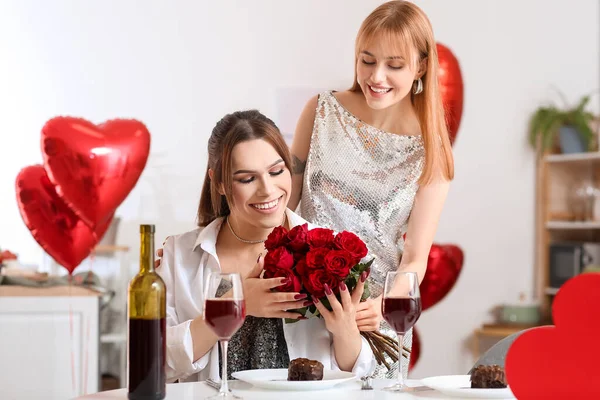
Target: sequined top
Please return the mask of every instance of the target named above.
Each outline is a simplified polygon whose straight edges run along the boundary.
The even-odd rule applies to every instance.
[[[390,133],[366,124],[344,108],[334,96],[332,91],[319,94],[316,114],[305,172],[300,209],[301,216],[312,223],[339,231],[344,230],[352,231],[364,240],[369,250],[369,257],[375,257],[370,277],[372,296],[378,296],[381,292],[387,271],[394,270],[398,267],[404,243],[403,236],[406,231],[424,162],[424,149],[421,136],[409,136]]]

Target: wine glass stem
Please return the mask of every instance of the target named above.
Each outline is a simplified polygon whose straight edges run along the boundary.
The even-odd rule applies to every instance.
[[[221,347],[222,361],[221,381],[220,394],[227,395],[229,391],[228,386],[227,363],[227,356],[228,340],[220,340],[219,342]]]
[[[398,366],[398,371],[397,384],[399,387],[403,387],[405,385],[403,375],[403,338],[404,334],[402,333],[398,333],[397,331],[397,336],[399,349]]]

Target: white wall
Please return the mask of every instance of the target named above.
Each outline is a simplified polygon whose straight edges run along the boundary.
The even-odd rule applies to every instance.
[[[321,88],[347,88],[353,77],[353,41],[360,22],[381,0],[305,0],[301,2],[264,1],[134,1],[16,0],[0,2],[0,133],[3,143],[0,163],[0,246],[19,253],[23,263],[39,263],[42,254],[18,215],[14,193],[14,179],[21,167],[41,161],[38,134],[45,121],[57,115],[78,115],[96,122],[115,117],[132,117],[146,122],[152,134],[151,160],[138,185],[117,212],[124,220],[118,242],[132,246],[135,259],[138,223],[156,222],[158,238],[192,228],[206,161],[206,140],[214,123],[229,110],[254,107],[272,116],[287,132],[297,110],[278,107],[286,93],[296,90],[301,100]],[[437,243],[456,243],[465,250],[464,274],[445,301],[424,313],[418,325],[423,343],[422,356],[413,376],[466,372],[472,361],[464,342],[478,325],[489,318],[488,310],[498,303],[515,300],[520,291],[531,292],[533,260],[533,156],[525,141],[526,118],[539,103],[555,98],[551,86],[559,87],[571,101],[599,87],[599,4],[594,0],[561,1],[555,0],[491,1],[454,0],[450,1],[416,0],[430,16],[438,41],[450,47],[460,61],[465,83],[465,103],[462,122],[455,146],[456,176],[436,238]]]

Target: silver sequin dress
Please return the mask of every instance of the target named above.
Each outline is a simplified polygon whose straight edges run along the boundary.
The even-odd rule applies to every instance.
[[[421,136],[396,135],[376,128],[365,123],[346,110],[330,91],[319,95],[309,152],[305,172],[299,215],[312,223],[338,231],[345,230],[352,231],[364,240],[369,250],[369,256],[375,258],[369,279],[372,297],[381,295],[386,272],[398,269],[404,243],[403,239],[418,187],[418,181],[424,165],[424,149]],[[397,364],[388,372],[385,366],[378,366],[374,376],[396,378]],[[395,333],[384,320],[379,330],[383,333],[395,338]],[[412,348],[412,330],[405,335],[403,343],[406,348]],[[409,360],[403,359],[403,376],[407,374]]]

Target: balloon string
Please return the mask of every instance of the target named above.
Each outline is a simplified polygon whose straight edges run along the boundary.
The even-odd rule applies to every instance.
[[[88,318],[86,322],[86,334],[84,346],[84,361],[83,366],[84,370],[83,375],[83,395],[87,394],[88,371],[89,353],[90,328],[90,318]],[[95,254],[92,250],[90,257],[90,269],[88,273],[88,283],[91,284],[92,272],[94,261]]]
[[[90,255],[90,265],[86,280],[91,286],[93,276],[93,272],[96,248],[95,249],[95,245],[91,250]],[[94,242],[97,242],[97,237],[95,231],[93,234]]]
[[[72,283],[73,278],[71,273],[69,273],[68,280],[69,306],[69,314],[70,336],[70,350],[71,368],[72,388],[74,393],[77,393],[76,386],[75,359],[74,344],[74,327],[73,314],[72,303],[73,299],[72,294]]]
[[[84,362],[83,367],[84,365],[83,380],[83,395],[87,394],[88,371],[88,365],[89,355],[88,348],[89,350],[90,328],[90,318],[88,317],[86,323],[87,321],[86,328],[86,337],[84,347]]]

